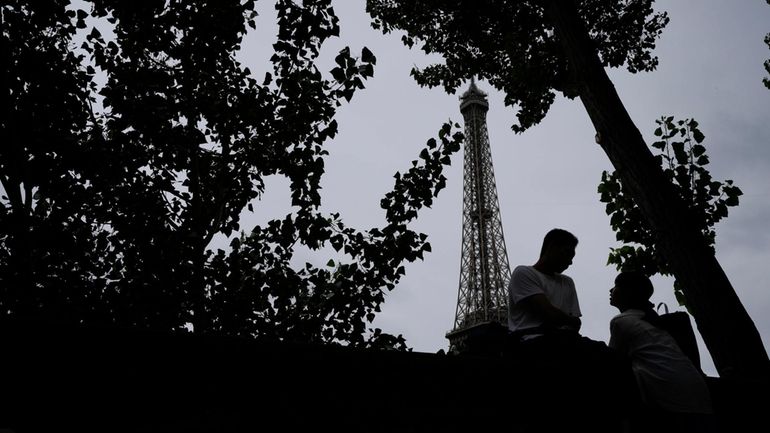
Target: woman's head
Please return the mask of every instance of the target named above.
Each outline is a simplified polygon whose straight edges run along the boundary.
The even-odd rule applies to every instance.
[[[640,309],[650,308],[651,304],[649,300],[652,295],[654,290],[651,282],[649,278],[641,272],[633,271],[627,271],[619,274],[615,279],[615,285],[610,291],[610,305],[614,306],[621,311],[633,308]]]

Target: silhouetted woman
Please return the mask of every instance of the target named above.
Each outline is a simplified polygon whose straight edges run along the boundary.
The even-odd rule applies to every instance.
[[[638,272],[623,272],[616,277],[614,286],[610,291],[610,304],[621,312],[610,321],[610,346],[629,357],[644,407],[635,423],[636,428],[645,431],[709,432],[715,432],[710,395],[702,374],[682,351],[669,333],[652,324],[658,316],[653,309],[653,305],[649,300],[653,292],[653,287],[648,277]]]

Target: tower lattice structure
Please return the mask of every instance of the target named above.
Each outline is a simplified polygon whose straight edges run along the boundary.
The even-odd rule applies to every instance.
[[[507,289],[510,278],[510,270],[504,238],[486,120],[488,105],[486,93],[480,90],[472,79],[469,89],[460,96],[460,110],[464,118],[465,130],[462,241],[459,287],[454,328],[447,334],[452,350],[462,350],[468,339],[486,326],[505,325],[507,321]]]

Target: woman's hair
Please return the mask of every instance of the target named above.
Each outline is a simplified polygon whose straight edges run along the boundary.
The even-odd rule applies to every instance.
[[[654,291],[653,285],[648,277],[644,274],[637,271],[624,271],[617,275],[615,279],[615,287],[621,287],[626,290],[628,294],[639,307],[648,307],[652,308],[653,304],[649,301]]]

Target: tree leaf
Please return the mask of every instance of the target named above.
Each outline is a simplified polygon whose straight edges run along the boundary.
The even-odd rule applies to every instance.
[[[366,47],[363,47],[362,51],[362,55],[361,57],[362,61],[367,63],[376,64],[376,58],[372,52]]]

